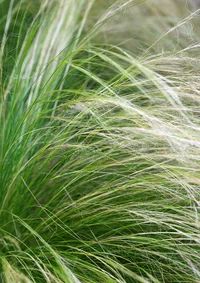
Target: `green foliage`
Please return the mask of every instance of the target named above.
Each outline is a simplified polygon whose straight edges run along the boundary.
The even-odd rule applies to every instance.
[[[155,1],[151,14],[151,20],[155,22],[158,38],[142,52],[138,52],[142,41],[139,35],[134,45],[137,50],[113,45],[103,41],[99,32],[107,25],[113,26],[112,19],[129,9],[139,9],[141,24],[148,5],[129,7],[142,1],[115,2],[94,24],[90,11],[98,8],[99,1],[72,0],[46,1],[26,6],[27,1],[0,1],[2,7],[0,65],[1,69],[0,94],[0,280],[6,283],[128,283],[141,282],[192,283],[200,281],[200,272],[199,163],[200,146],[199,121],[198,42],[188,47],[187,42],[199,39],[195,31],[181,37],[178,45],[173,33],[190,25],[198,11],[179,21],[176,26],[165,22],[168,31],[164,34],[157,24],[158,6]],[[156,52],[161,40],[167,50]],[[148,31],[143,37],[148,39],[152,37]]]

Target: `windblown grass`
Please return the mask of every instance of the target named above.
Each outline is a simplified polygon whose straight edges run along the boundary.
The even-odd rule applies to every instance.
[[[93,1],[75,0],[43,1],[41,6],[26,8],[26,1],[12,1],[0,1],[5,13],[0,25],[2,35],[0,57],[1,69],[0,118],[0,265],[1,281],[7,283],[60,283],[114,283],[155,282],[178,283],[200,282],[200,269],[199,170],[200,138],[199,115],[199,81],[198,34],[194,32],[181,38],[181,44],[172,51],[166,38],[166,51],[156,53],[156,44],[165,37],[163,33],[139,56],[137,52],[107,43],[95,44],[96,35],[107,20],[121,10],[116,2],[88,31],[87,25]],[[176,27],[168,25],[167,36],[191,22],[198,11],[178,22]],[[141,24],[144,18],[143,11],[145,6],[141,6]],[[192,46],[186,46],[189,35]],[[151,20],[157,19],[153,11]],[[173,34],[170,43],[176,42]]]

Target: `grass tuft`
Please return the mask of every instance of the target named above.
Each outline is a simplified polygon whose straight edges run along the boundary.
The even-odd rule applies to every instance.
[[[0,53],[0,281],[4,283],[146,283],[194,283],[200,282],[200,225],[199,160],[200,148],[198,56],[198,32],[195,28],[199,10],[191,11],[178,7],[178,2],[167,0],[166,9],[161,9],[158,1],[109,1],[110,8],[106,8],[97,1],[75,0],[30,1],[26,0],[13,1],[1,0],[0,5],[1,16],[0,25],[1,42]],[[138,33],[138,24],[143,24],[149,22],[145,34]],[[119,30],[118,42],[110,36],[110,30]],[[133,24],[133,35],[126,27]],[[139,15],[130,19],[135,10]],[[177,12],[170,18],[171,10]],[[124,33],[122,37],[120,27]]]

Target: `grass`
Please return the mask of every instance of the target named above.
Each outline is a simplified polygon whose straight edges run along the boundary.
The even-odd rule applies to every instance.
[[[113,45],[106,26],[113,27],[117,18],[124,11],[131,9],[126,2],[115,3],[94,22],[98,1],[70,0],[33,2],[0,0],[2,15],[0,25],[1,38],[0,63],[0,231],[0,281],[7,283],[132,283],[136,282],[197,283],[200,279],[199,160],[200,147],[199,120],[199,81],[198,32],[191,28],[188,35],[180,32],[194,24],[199,11],[178,15],[171,20],[166,10],[165,25],[159,29],[157,14],[161,14],[156,1],[152,7],[132,0],[129,4],[142,4],[134,7],[141,15],[140,21],[145,20],[145,12],[151,7],[151,19],[152,27],[126,47],[122,44]],[[141,51],[141,42],[152,42],[151,30],[157,30],[157,39]],[[107,40],[102,41],[102,29]],[[164,48],[158,52],[160,42]],[[167,1],[172,6],[174,1]]]

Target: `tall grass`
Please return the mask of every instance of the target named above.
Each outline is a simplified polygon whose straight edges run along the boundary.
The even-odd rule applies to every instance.
[[[199,54],[198,32],[192,27],[199,12],[184,12],[170,20],[170,14],[165,10],[164,25],[158,26],[159,2],[153,1],[153,6],[147,1],[146,6],[139,1],[116,2],[107,11],[100,14],[99,1],[67,0],[36,2],[4,0],[0,4],[3,12],[0,23],[1,37],[0,64],[1,73],[0,110],[0,281],[7,283],[54,283],[115,283],[154,282],[179,283],[200,282],[200,226],[199,211],[200,199],[199,156],[200,152],[199,97]],[[132,41],[131,45],[121,44],[113,45],[107,27],[114,27],[118,15],[125,25],[129,22],[124,13],[133,9],[138,10],[140,24],[146,21],[145,11],[149,11],[151,6],[151,25],[145,33],[134,38],[127,32]],[[157,29],[156,38],[152,43],[151,33]],[[99,9],[98,19],[94,20],[95,9]],[[141,44],[146,39],[147,45],[141,51]],[[102,29],[107,39],[103,41],[101,34]],[[173,6],[174,1],[162,1]],[[181,33],[189,27],[189,34]],[[140,5],[131,8],[134,3]],[[138,17],[131,24],[137,23]],[[117,42],[123,41],[121,36]]]

